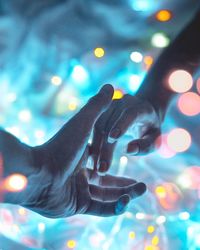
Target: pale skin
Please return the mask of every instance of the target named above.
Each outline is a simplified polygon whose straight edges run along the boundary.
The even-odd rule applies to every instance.
[[[142,88],[136,96],[126,95],[121,100],[112,102],[113,88],[108,84],[82,108],[80,112],[76,115],[51,139],[43,145],[36,147],[31,147],[22,143],[13,136],[4,131],[0,131],[0,151],[3,158],[3,178],[15,173],[19,173],[27,177],[28,183],[27,188],[21,192],[13,193],[7,191],[4,195],[4,202],[24,206],[46,217],[55,218],[65,217],[77,214],[88,214],[100,216],[107,216],[118,215],[124,212],[130,200],[142,195],[146,189],[145,184],[130,178],[112,176],[105,174],[111,165],[112,157],[117,141],[131,126],[138,126],[138,138],[130,142],[127,146],[127,153],[136,155],[149,153],[153,148],[155,140],[160,133],[160,127],[165,114],[167,105],[173,94],[164,87],[165,80],[171,70],[177,68],[184,68],[193,73],[198,65],[200,50],[200,36],[199,30],[200,16],[198,12],[196,16],[192,21],[163,53],[145,79]],[[94,160],[94,170],[86,169],[85,163],[90,155]],[[92,145],[86,144],[94,125],[94,135]],[[195,39],[189,39],[195,35]],[[96,172],[97,168],[101,176]]]
[[[18,173],[24,175],[28,181],[27,187],[22,192],[5,192],[4,197],[4,202],[23,206],[40,214],[46,217],[53,218],[58,218],[71,216],[77,214],[87,214],[99,216],[109,216],[118,215],[124,212],[129,202],[133,199],[141,195],[145,192],[146,188],[145,184],[130,178],[110,176],[112,175],[99,176],[95,171],[86,168],[86,162],[90,154],[90,147],[87,143],[95,121],[110,104],[112,99],[113,89],[111,85],[105,85],[98,94],[91,98],[87,104],[68,122],[61,128],[55,136],[41,146],[31,147],[22,143],[12,135],[2,130],[0,132],[0,150],[3,160],[3,176],[4,178],[14,173]]]
[[[170,73],[177,69],[183,69],[193,74],[199,65],[200,57],[200,34],[199,30],[200,24],[200,11],[198,10],[196,14],[189,24],[188,24],[171,44],[160,56],[147,75],[141,87],[135,96],[125,95],[122,99],[113,101],[109,107],[99,118],[95,124],[93,139],[91,149],[94,162],[94,169],[98,170],[98,172],[102,174],[107,172],[111,165],[114,150],[117,142],[130,128],[135,127],[137,128],[137,138],[135,138],[135,134],[133,134],[133,140],[126,145],[126,152],[131,155],[141,155],[149,153],[153,151],[157,137],[160,135],[161,125],[166,112],[167,106],[174,94],[167,86],[166,82]]]

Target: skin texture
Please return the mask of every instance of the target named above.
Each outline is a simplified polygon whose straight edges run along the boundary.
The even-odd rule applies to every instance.
[[[114,150],[118,139],[120,139],[127,131],[132,129],[132,136],[133,140],[128,143],[126,151],[127,153],[135,155],[141,155],[151,152],[154,148],[156,139],[160,134],[161,129],[160,128],[166,112],[168,104],[175,93],[167,87],[167,81],[171,72],[178,69],[183,69],[193,74],[199,65],[200,55],[200,34],[199,30],[200,18],[200,11],[199,9],[191,21],[170,45],[161,55],[151,69],[144,80],[141,87],[135,96],[125,95],[121,100],[113,101],[107,110],[100,116],[95,125],[93,140],[91,148],[94,164],[94,169],[103,174],[108,171],[111,164]]]
[[[22,143],[13,136],[3,131],[0,132],[0,151],[3,159],[4,177],[14,173],[24,174],[28,181],[27,187],[23,191],[15,193],[7,192],[4,196],[4,202],[21,205],[46,217],[53,218],[58,218],[71,216],[77,214],[87,214],[99,216],[109,216],[118,215],[124,212],[126,207],[131,200],[141,195],[146,191],[146,185],[129,178],[110,176],[111,175],[100,176],[93,170],[85,168],[88,158],[91,154],[91,150],[88,144],[88,140],[95,122],[110,104],[112,99],[113,89],[111,85],[105,85],[98,94],[91,98],[87,104],[48,141],[41,146],[31,147]]]
[[[100,116],[95,125],[94,129],[93,140],[91,148],[92,154],[94,161],[94,168],[98,170],[101,174],[102,173],[106,172],[111,164],[113,153],[115,149],[117,141],[120,138],[129,130],[134,131],[133,140],[129,142],[126,148],[126,153],[134,155],[141,155],[145,154],[149,152],[153,149],[153,144],[157,137],[160,133],[160,123],[159,118],[151,104],[135,96],[125,95],[122,99],[118,100],[114,100],[108,109]]]

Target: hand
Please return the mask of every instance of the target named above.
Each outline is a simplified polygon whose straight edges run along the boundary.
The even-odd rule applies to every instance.
[[[116,144],[117,140],[124,135],[127,131],[132,129],[132,136],[134,139],[128,143],[126,150],[127,154],[138,155],[142,155],[148,153],[153,149],[155,140],[160,134],[160,122],[159,118],[152,105],[148,102],[136,96],[132,96],[128,94],[119,100],[114,100],[109,107],[99,118],[95,124],[93,140],[91,147],[91,153],[93,157],[94,163],[94,169],[98,169],[99,173],[104,173],[108,170],[111,163],[113,154]]]
[[[90,101],[51,139],[43,145],[33,148],[32,152],[34,161],[33,164],[37,170],[28,177],[28,185],[21,202],[20,205],[30,209],[46,217],[53,218],[65,217],[82,213],[103,216],[108,216],[122,213],[124,209],[131,199],[141,195],[146,189],[145,185],[130,179],[108,176],[100,177],[88,169],[83,168],[89,155],[89,147],[87,144],[91,131],[96,120],[99,116],[111,102],[113,93],[113,88],[109,85],[105,85],[97,95],[90,99]],[[98,186],[100,184],[103,186]]]

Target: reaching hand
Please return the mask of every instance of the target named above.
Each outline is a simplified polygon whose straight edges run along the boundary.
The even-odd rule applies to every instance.
[[[160,133],[160,123],[159,118],[154,109],[152,105],[148,102],[136,96],[132,96],[127,94],[122,99],[118,100],[114,100],[107,110],[100,116],[95,125],[93,140],[91,147],[91,153],[93,157],[94,163],[94,169],[98,170],[100,173],[104,173],[108,170],[111,163],[113,154],[116,144],[117,140],[127,132],[127,130],[132,131],[133,140],[128,143],[127,147],[126,152],[130,154],[137,155],[145,154],[151,151],[154,147],[154,143],[156,139]]]
[[[27,190],[25,191],[23,200],[20,205],[30,209],[44,216],[52,218],[66,217],[71,215],[83,213],[101,216],[106,216],[117,215],[123,212],[130,199],[134,198],[144,193],[146,186],[142,183],[138,183],[134,180],[120,177],[108,176],[99,176],[94,172],[85,168],[86,161],[90,153],[89,147],[87,144],[91,131],[96,120],[112,101],[113,89],[110,85],[105,85],[96,96],[92,97],[88,103],[51,139],[43,145],[33,148],[33,165],[36,169],[35,173],[28,176],[28,183]]]

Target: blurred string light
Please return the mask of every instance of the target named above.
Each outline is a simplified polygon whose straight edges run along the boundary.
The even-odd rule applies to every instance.
[[[88,80],[89,82],[89,75],[86,69],[81,65],[75,65],[72,71],[71,76],[72,81],[73,79],[74,84],[81,88],[83,88],[83,89],[88,87],[89,83]]]
[[[145,67],[146,65],[146,70],[148,70],[151,66],[153,64],[154,60],[152,56],[145,56],[143,62],[144,60]]]
[[[25,208],[20,207],[18,210],[19,215],[23,216],[26,215],[26,211]]]
[[[158,21],[163,22],[169,21],[172,17],[172,15],[171,11],[167,10],[161,10],[157,12],[155,16]]]
[[[156,222],[159,226],[160,225],[166,222],[166,217],[163,215],[161,215],[156,218]]]
[[[188,220],[190,218],[190,214],[187,212],[181,212],[181,214],[180,212],[178,216],[180,220]]]
[[[39,139],[43,139],[45,135],[45,132],[42,130],[38,129],[36,130],[35,130],[34,134],[35,138]]]
[[[197,190],[200,189],[200,166],[191,166],[187,168],[183,170],[183,171],[179,176],[177,179],[177,182],[181,187],[186,188]]]
[[[130,58],[133,62],[138,63],[142,62],[143,58],[143,56],[140,52],[134,51],[136,52],[132,52],[130,55]]]
[[[189,176],[183,173],[183,174],[180,175],[177,179],[177,184],[179,184],[182,188],[186,188],[186,189],[191,187],[192,183],[192,181]]]
[[[76,241],[74,240],[68,240],[66,244],[69,249],[74,249],[76,246]]]
[[[115,89],[114,92],[112,99],[114,100],[123,98],[124,95],[122,90],[118,89]]]
[[[75,98],[71,98],[68,105],[68,109],[71,111],[73,111],[77,109],[78,105],[78,100]]]
[[[177,104],[180,111],[185,115],[190,116],[194,116],[199,114],[200,112],[200,96],[197,94],[193,92],[188,92],[183,94],[178,98],[178,102]]]
[[[148,225],[147,231],[150,235],[151,234],[155,231],[155,227],[151,225],[149,227]]]
[[[105,50],[103,48],[99,47],[97,48],[95,48],[94,53],[94,55],[98,58],[100,58],[104,56],[105,54]]]
[[[159,136],[156,141],[156,145],[155,143],[157,149],[157,153],[163,158],[170,158],[176,155],[176,153],[173,149],[169,147],[167,140],[168,136],[168,134],[163,134]]]
[[[168,82],[170,88],[175,92],[179,93],[183,93],[191,89],[191,88],[193,84],[193,79],[190,73],[184,70],[177,70],[173,72],[172,72],[169,77]]]
[[[51,83],[56,86],[58,86],[62,84],[62,78],[58,76],[57,77],[56,75],[51,78]]]
[[[155,190],[156,195],[160,198],[165,198],[166,196],[166,189],[162,186],[157,186]]]
[[[17,192],[21,191],[26,188],[28,182],[26,177],[20,174],[15,174],[8,176],[5,180],[4,178],[3,185],[3,189],[6,191],[13,192]]]
[[[170,42],[169,38],[163,33],[156,33],[152,36],[151,43],[154,47],[163,48],[168,46]]]
[[[136,219],[141,220],[145,219],[145,217],[146,217],[144,213],[139,212],[137,213],[136,213],[135,217],[136,215]]]
[[[134,93],[137,92],[137,91],[141,85],[143,79],[142,78],[140,75],[132,74],[129,78],[129,87],[130,91]]]
[[[41,222],[38,224],[38,230],[41,234],[42,233],[45,231],[45,227],[46,229],[45,223]]]
[[[171,183],[164,183],[161,185],[156,187],[155,192],[156,195],[161,206],[166,210],[173,210],[176,208],[181,197],[181,194],[179,190],[175,184]]]
[[[183,152],[187,150],[190,146],[192,141],[190,133],[186,130],[181,128],[176,128],[171,131],[170,132],[167,137],[167,141],[168,145],[173,151],[178,152]]]
[[[31,118],[32,120],[32,115],[30,110],[26,109],[25,110],[21,110],[18,115],[19,120],[23,122],[30,122]]]
[[[157,245],[159,244],[159,238],[156,234],[152,239],[152,245],[156,246]]]
[[[129,238],[131,239],[135,239],[136,235],[134,231],[130,231],[132,232],[129,232]]]

